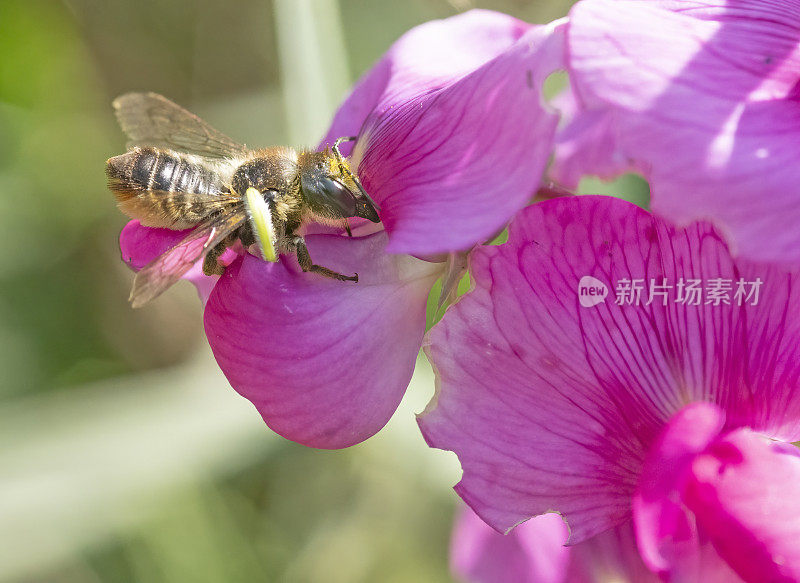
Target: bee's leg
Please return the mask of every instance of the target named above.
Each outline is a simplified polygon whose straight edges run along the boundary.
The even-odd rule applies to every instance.
[[[243,247],[247,248],[256,243],[256,239],[254,235],[250,229],[243,229],[240,235],[239,239]]]
[[[347,276],[333,271],[325,267],[317,265],[313,263],[303,238],[299,236],[295,236],[292,240],[292,245],[296,253],[299,264],[301,268],[304,272],[310,272],[317,273],[324,276],[342,281],[349,281],[358,282],[358,274],[351,276]]]
[[[344,221],[344,223],[345,229],[347,233],[348,237],[352,238],[352,232],[348,222],[346,218]]]
[[[243,245],[246,246],[253,243],[244,244],[244,237],[247,236],[247,232],[240,229],[239,231],[232,232],[222,241],[213,248],[205,257],[202,268],[205,275],[222,275],[226,267],[218,262],[218,258],[226,251],[228,247],[232,245],[241,238]]]
[[[225,267],[218,263],[218,259],[222,253],[227,249],[227,242],[223,241],[218,244],[207,253],[204,259],[202,269],[205,275],[221,275],[225,272]]]

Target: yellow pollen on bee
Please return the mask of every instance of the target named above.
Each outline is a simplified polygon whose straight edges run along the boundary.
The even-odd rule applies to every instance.
[[[262,194],[256,188],[250,187],[246,190],[244,199],[248,214],[252,227],[260,248],[263,259],[270,262],[276,262],[278,258],[275,247],[276,243],[276,234],[274,228],[270,209]]]
[[[328,159],[329,171],[331,176],[336,177],[345,184],[348,188],[354,190],[357,188],[353,180],[353,176],[355,176],[347,159],[343,158],[340,163],[335,157],[331,157]]]
[[[331,156],[327,159],[329,167],[329,173],[335,176],[340,174],[339,163],[335,157]],[[344,165],[347,165],[346,161],[344,161]]]

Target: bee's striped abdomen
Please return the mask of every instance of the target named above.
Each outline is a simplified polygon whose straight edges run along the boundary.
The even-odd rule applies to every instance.
[[[143,149],[136,155],[130,178],[134,182],[147,190],[156,191],[207,194],[216,194],[220,192],[220,185],[214,173],[199,164],[193,163],[168,151],[153,149]]]
[[[168,150],[147,147],[133,149],[125,154],[109,159],[107,165],[109,187],[115,194],[123,212],[147,226],[181,229],[193,226],[223,205],[229,204],[230,200],[226,195],[227,191],[219,175],[196,158]]]

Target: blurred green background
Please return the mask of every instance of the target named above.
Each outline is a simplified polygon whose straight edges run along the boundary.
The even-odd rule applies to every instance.
[[[280,439],[268,431],[253,408],[233,392],[215,366],[202,333],[201,307],[190,285],[182,283],[144,309],[133,311],[126,302],[132,275],[118,259],[117,234],[125,222],[105,187],[104,160],[123,151],[125,139],[115,124],[110,104],[114,96],[129,91],[156,90],[190,109],[226,133],[250,145],[315,144],[350,85],[409,27],[476,6],[501,10],[532,22],[546,22],[567,13],[568,0],[404,0],[246,0],[237,2],[128,0],[0,0],[0,248],[0,398],[0,582],[299,582],[448,581],[447,548],[455,497],[450,488],[460,474],[452,455],[425,448],[412,415],[423,408],[432,393],[432,374],[422,360],[406,400],[386,431],[366,443],[342,452],[314,451]]]

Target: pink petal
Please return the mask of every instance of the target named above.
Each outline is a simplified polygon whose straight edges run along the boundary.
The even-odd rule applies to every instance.
[[[484,10],[473,10],[444,20],[434,20],[415,27],[398,39],[372,69],[363,75],[339,109],[321,146],[333,144],[338,137],[358,135],[365,121],[379,106],[383,108],[443,88],[477,69],[512,46],[532,26],[526,23],[501,13]],[[342,144],[342,153],[350,151],[352,144]]]
[[[564,583],[571,549],[564,546],[568,533],[566,525],[557,514],[547,514],[535,517],[517,527],[507,535],[502,535],[483,522],[474,512],[465,508],[458,519],[451,543],[451,568],[460,580],[471,583]]]
[[[568,531],[558,514],[546,514],[535,517],[519,525],[506,535],[502,535],[484,523],[472,511],[465,509],[459,518],[454,530],[451,546],[451,563],[453,571],[461,580],[471,583],[596,583],[611,581],[638,583],[654,583],[660,579],[646,568],[638,553],[631,523],[605,532],[577,545],[565,547]]]
[[[687,407],[671,420],[649,455],[633,507],[638,543],[646,563],[672,581],[714,581],[727,582],[740,580],[731,567],[746,581],[795,581],[787,575],[800,567],[800,553],[793,552],[800,527],[800,513],[786,504],[797,497],[795,484],[800,465],[800,453],[793,446],[772,443],[744,428],[717,440],[723,420],[718,409],[708,404],[695,404]],[[776,559],[789,556],[793,561]]]
[[[387,422],[401,400],[413,370],[425,328],[425,307],[429,291],[442,266],[403,256],[385,255],[385,233],[359,239],[324,235],[306,237],[310,253],[315,262],[345,274],[359,273],[359,283],[343,282],[300,272],[295,260],[284,256],[280,263],[269,264],[249,254],[229,266],[212,293],[205,310],[205,332],[218,363],[233,387],[255,405],[269,427],[286,438],[317,448],[340,448],[358,443],[374,434]]]
[[[756,583],[764,581],[785,582],[800,580],[800,453],[793,445],[772,442],[746,429],[742,429],[732,433],[712,445],[707,452],[694,461],[685,496],[686,504],[696,515],[699,528],[705,532],[721,557],[725,559],[745,581]]]
[[[649,453],[643,469],[639,486],[633,500],[633,514],[639,548],[646,563],[654,571],[667,572],[680,556],[694,556],[700,543],[694,522],[687,512],[678,495],[684,487],[685,476],[696,455],[704,450],[719,434],[723,427],[724,417],[718,408],[708,403],[697,403],[686,407],[671,419]]]
[[[795,100],[795,87],[800,77],[800,7],[797,2],[754,0],[750,2],[676,2],[658,3],[606,0],[591,0],[578,3],[571,13],[569,34],[570,64],[575,89],[587,111],[608,109],[613,118],[619,158],[630,160],[650,178],[653,211],[682,224],[701,217],[717,221],[735,240],[737,253],[754,259],[797,263],[800,258],[800,206],[796,187],[800,174],[796,163],[800,116]],[[576,168],[563,173],[567,183],[575,179]]]
[[[463,250],[492,237],[534,195],[551,150],[558,115],[543,105],[540,89],[547,74],[563,66],[563,26],[531,27],[510,17],[486,11],[472,11],[461,16],[425,24],[404,35],[361,83],[337,116],[326,142],[347,130],[352,132],[366,111],[373,111],[365,120],[354,156],[364,187],[382,206],[381,219],[390,237],[389,252],[420,256]]]
[[[437,370],[440,391],[419,424],[431,446],[456,451],[465,473],[456,490],[483,519],[502,532],[530,516],[554,510],[565,515],[575,543],[630,519],[630,504],[647,454],[666,422],[689,402],[704,401],[719,405],[730,427],[748,425],[784,437],[800,435],[800,275],[732,260],[721,236],[703,222],[679,230],[631,204],[607,197],[570,197],[546,201],[525,209],[511,225],[508,244],[474,250],[471,267],[476,288],[451,308],[430,335],[429,354]],[[665,305],[658,299],[647,305],[618,305],[614,300],[618,281],[639,279],[675,285],[679,278],[709,281],[715,278],[753,281],[759,276],[763,282],[759,305],[688,305],[672,300]],[[610,298],[588,309],[579,303],[579,286],[583,276],[593,276],[609,290]]]
[[[159,228],[144,227],[136,220],[130,220],[120,233],[120,245],[122,260],[133,269],[137,271],[177,244],[188,234],[191,230],[174,230]],[[186,273],[182,278],[194,284],[202,303],[206,302],[219,276],[206,276],[202,271],[202,265],[199,261],[195,266]]]

